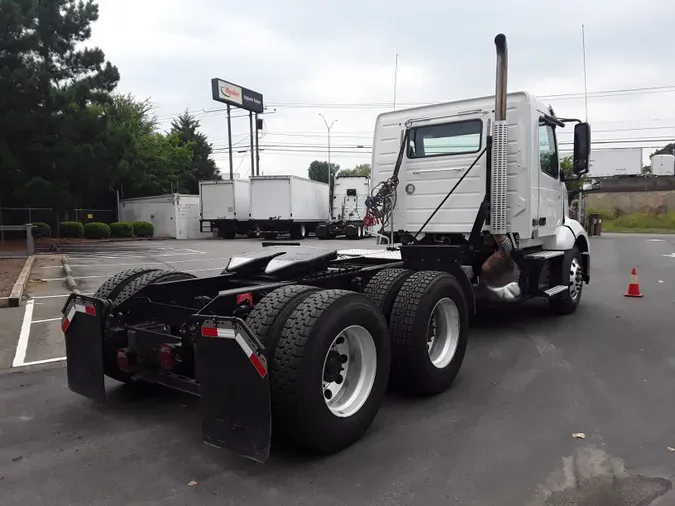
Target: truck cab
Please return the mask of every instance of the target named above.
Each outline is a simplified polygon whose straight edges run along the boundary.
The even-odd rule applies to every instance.
[[[506,41],[498,36],[495,41],[498,52],[496,95],[383,113],[376,120],[373,155],[373,187],[381,189],[367,202],[370,212],[367,220],[381,224],[379,234],[387,237],[390,243],[444,245],[462,248],[464,266],[478,299],[484,298],[494,302],[517,302],[533,297],[548,297],[554,312],[565,314],[575,311],[580,300],[582,285],[590,281],[590,247],[587,235],[581,224],[569,217],[568,194],[561,165],[557,133],[574,122],[574,173],[577,178],[588,171],[590,152],[590,126],[578,120],[557,118],[551,108],[526,91],[506,94]]]
[[[415,234],[424,223],[428,216],[456,183],[465,176],[450,198],[425,227],[424,235],[467,235],[471,232],[476,216],[490,184],[490,158],[482,156],[468,174],[469,167],[487,144],[494,118],[494,97],[484,97],[385,113],[377,118],[374,140],[373,167],[373,188],[392,175],[398,149],[407,125],[410,130],[408,144],[399,172],[399,190],[393,216],[393,230],[397,237]],[[560,163],[557,133],[563,126],[555,125],[555,117],[549,107],[525,91],[507,95],[508,146],[507,151],[507,225],[518,237],[522,248],[541,246],[552,249],[557,247],[556,234],[561,226],[572,226],[578,231],[581,227],[571,223],[568,214],[567,191]]]

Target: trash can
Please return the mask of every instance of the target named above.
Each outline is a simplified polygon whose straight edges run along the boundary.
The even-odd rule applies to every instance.
[[[602,215],[598,214],[589,214],[588,221],[588,226],[587,231],[589,236],[601,236],[602,230]]]

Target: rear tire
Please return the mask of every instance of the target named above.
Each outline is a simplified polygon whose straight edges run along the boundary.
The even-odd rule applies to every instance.
[[[303,224],[296,224],[295,226],[294,224],[290,234],[290,238],[298,240],[299,239],[303,239],[307,237],[307,233],[306,226]]]
[[[581,300],[583,284],[583,264],[581,254],[576,246],[565,254],[562,264],[561,284],[567,284],[570,289],[549,299],[549,305],[552,312],[559,315],[566,315],[575,312]]]
[[[320,289],[314,287],[301,285],[291,285],[274,290],[265,296],[256,304],[246,320],[247,325],[257,336],[265,348],[264,354],[270,368],[274,358],[274,351],[280,336],[281,330],[292,313],[302,301]]]
[[[126,285],[123,290],[119,293],[113,304],[115,308],[120,306],[137,294],[140,290],[151,284],[161,282],[174,281],[197,278],[194,275],[178,271],[154,270],[154,271],[146,273],[136,278]]]
[[[401,390],[420,395],[433,395],[443,392],[451,386],[461,367],[464,357],[468,340],[469,311],[465,296],[457,279],[446,272],[422,271],[414,274],[407,279],[401,288],[394,302],[389,323],[392,336],[392,382]]]
[[[97,298],[104,299],[115,300],[121,290],[128,284],[136,278],[149,272],[160,270],[155,268],[140,267],[119,272],[103,283],[96,291],[93,296]]]
[[[275,352],[275,358],[271,373],[272,406],[274,423],[285,436],[297,445],[325,454],[337,452],[349,446],[362,437],[370,426],[380,407],[386,390],[390,364],[390,344],[386,322],[371,300],[362,294],[343,290],[324,290],[309,296],[295,309],[283,328]],[[325,392],[334,390],[336,395],[328,397]],[[347,346],[350,350],[346,353],[340,346]],[[341,360],[349,354],[346,362]]]
[[[377,273],[368,283],[363,293],[370,298],[381,311],[387,322],[389,322],[391,313],[397,294],[405,282],[414,272],[406,269],[395,269],[384,269]]]

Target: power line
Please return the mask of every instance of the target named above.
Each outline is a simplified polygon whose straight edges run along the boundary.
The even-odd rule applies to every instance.
[[[390,102],[337,103],[333,102],[320,103],[298,102],[274,102],[267,104],[266,108],[320,108],[343,109],[388,109],[392,106]],[[657,86],[603,90],[587,93],[590,98],[603,98],[641,94],[667,93],[675,92],[675,85]],[[549,100],[571,100],[584,99],[586,95],[582,92],[536,95],[538,99]],[[222,108],[216,109],[186,110],[197,119],[206,119],[224,114],[226,110]],[[426,102],[401,102],[396,105],[407,107],[423,106],[449,102],[449,100]],[[156,116],[159,121],[173,118],[187,111]],[[233,115],[232,118],[248,117],[247,113],[242,115]],[[275,111],[271,111],[260,114],[268,114]]]

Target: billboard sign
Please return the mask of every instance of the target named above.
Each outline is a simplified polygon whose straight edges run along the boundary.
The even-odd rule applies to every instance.
[[[232,105],[250,111],[257,113],[262,113],[264,108],[263,105],[263,97],[260,93],[247,89],[235,84],[214,77],[211,82],[212,84],[212,96],[213,100]]]

